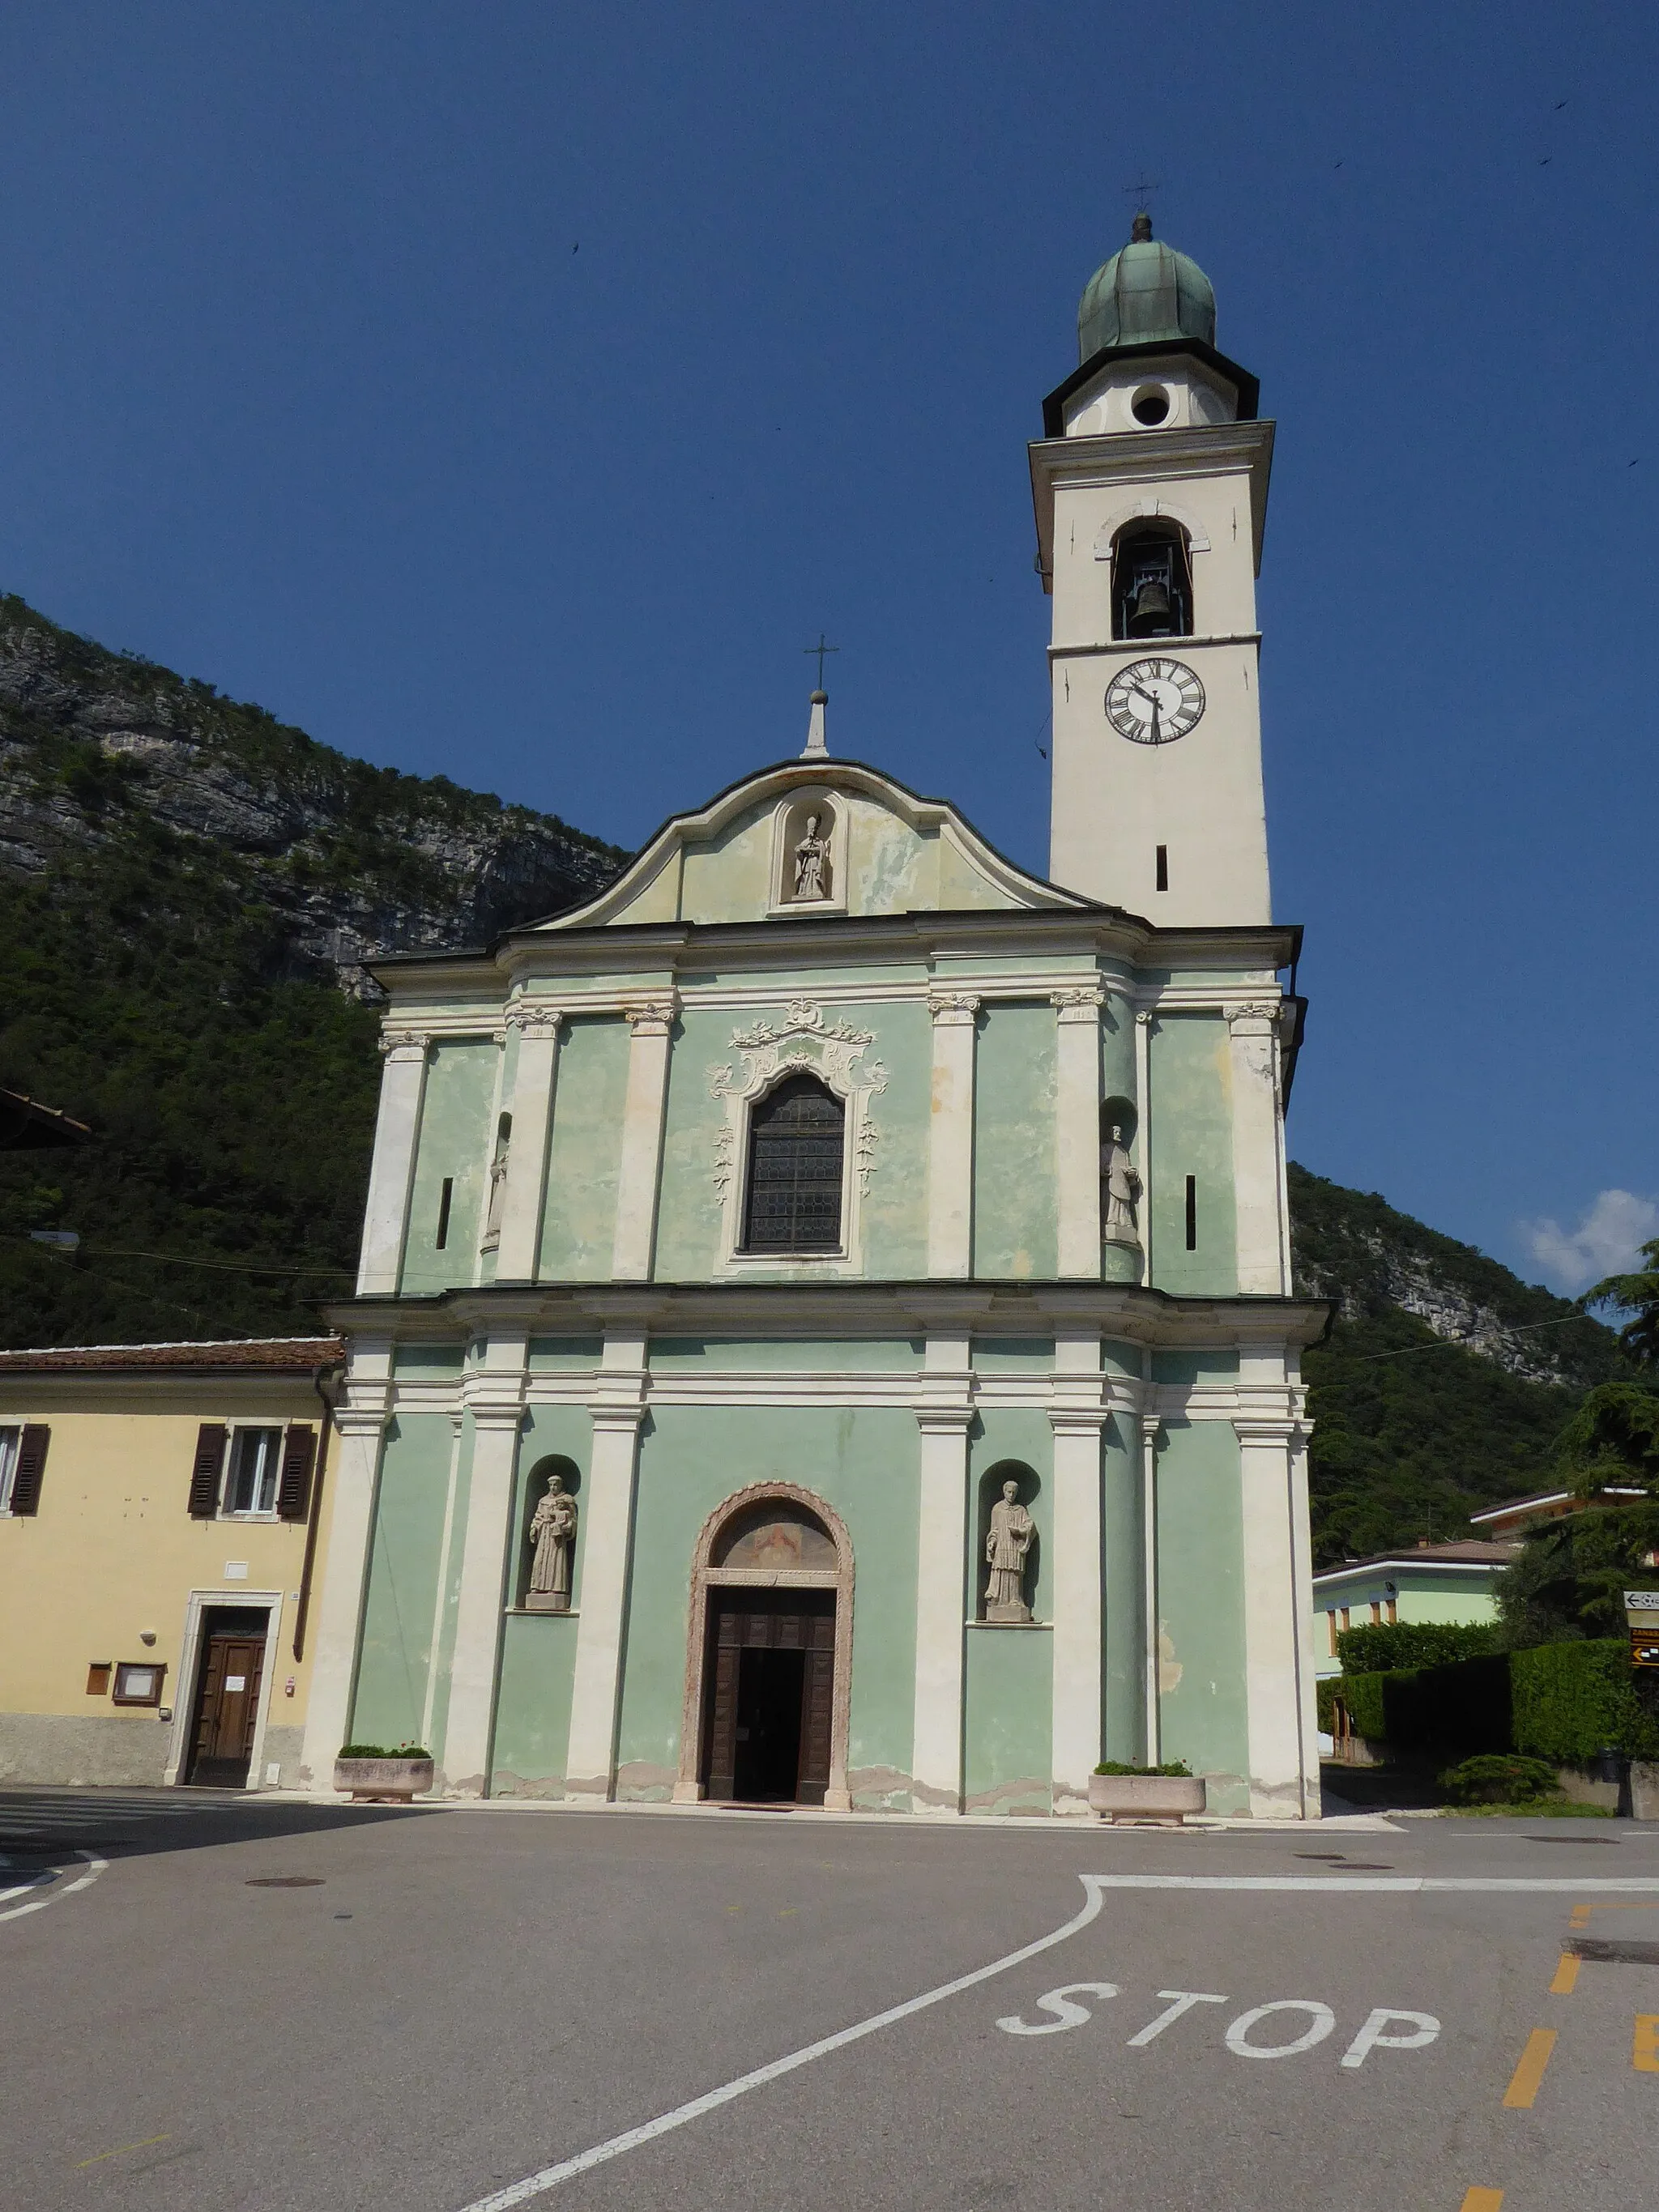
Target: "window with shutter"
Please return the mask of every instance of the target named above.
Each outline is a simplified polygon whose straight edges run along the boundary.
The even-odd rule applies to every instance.
[[[14,1441],[9,1455],[0,1440],[0,1506],[17,1516],[32,1516],[37,1513],[50,1434],[46,1425],[27,1425],[6,1432]],[[9,1475],[4,1464],[9,1457],[10,1464]]]
[[[844,1163],[844,1109],[842,1104],[816,1077],[803,1073],[787,1079],[754,1106],[751,1120],[744,1249],[749,1252],[829,1253],[841,1246]]]
[[[277,1516],[287,1521],[304,1521],[307,1513],[316,1443],[316,1432],[311,1426],[295,1424],[289,1427],[283,1450],[276,1504]]]
[[[218,1510],[220,1484],[228,1432],[224,1424],[203,1424],[198,1431],[198,1439],[191,1470],[188,1505],[190,1516],[200,1519],[214,1519]]]

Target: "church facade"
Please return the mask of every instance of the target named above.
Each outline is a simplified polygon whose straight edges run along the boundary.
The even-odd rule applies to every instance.
[[[346,1740],[429,1744],[449,1794],[799,1803],[933,1814],[1082,1813],[1097,1761],[1187,1761],[1220,1812],[1311,1818],[1318,1811],[1302,1352],[1326,1311],[1291,1296],[1282,1123],[1303,1014],[1292,985],[1299,933],[1271,921],[1257,708],[1255,592],[1272,441],[1249,374],[1217,352],[1208,283],[1141,220],[1084,295],[1079,370],[1050,398],[1031,459],[1042,572],[1054,604],[1054,827],[1049,880],[1008,861],[951,805],[826,750],[823,695],[814,694],[806,750],[672,818],[605,894],[477,952],[386,961],[385,1074],[357,1297],[333,1316],[350,1340],[304,1759],[320,1786]]]

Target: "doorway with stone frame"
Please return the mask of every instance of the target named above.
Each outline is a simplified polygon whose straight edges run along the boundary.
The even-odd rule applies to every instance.
[[[695,1551],[677,1802],[717,1802],[850,1808],[845,1771],[852,1642],[853,1556],[845,1527],[823,1500],[796,1485],[763,1483],[732,1495],[706,1521]]]

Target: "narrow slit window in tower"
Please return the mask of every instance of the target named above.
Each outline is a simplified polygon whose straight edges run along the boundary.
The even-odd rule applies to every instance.
[[[1195,1250],[1197,1243],[1197,1189],[1195,1176],[1188,1175],[1185,1181],[1185,1245],[1188,1251]]]
[[[1159,891],[1167,891],[1169,887],[1168,847],[1164,844],[1158,844],[1156,848],[1156,889]]]
[[[443,1249],[447,1244],[452,1204],[453,1183],[453,1178],[444,1178],[441,1186],[436,1233],[434,1242],[435,1249]]]

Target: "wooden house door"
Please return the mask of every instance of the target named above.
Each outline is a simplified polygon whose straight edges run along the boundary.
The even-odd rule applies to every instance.
[[[248,1778],[264,1662],[268,1621],[262,1613],[209,1613],[204,1624],[198,1698],[185,1784],[195,1786],[234,1788],[245,1786]]]

